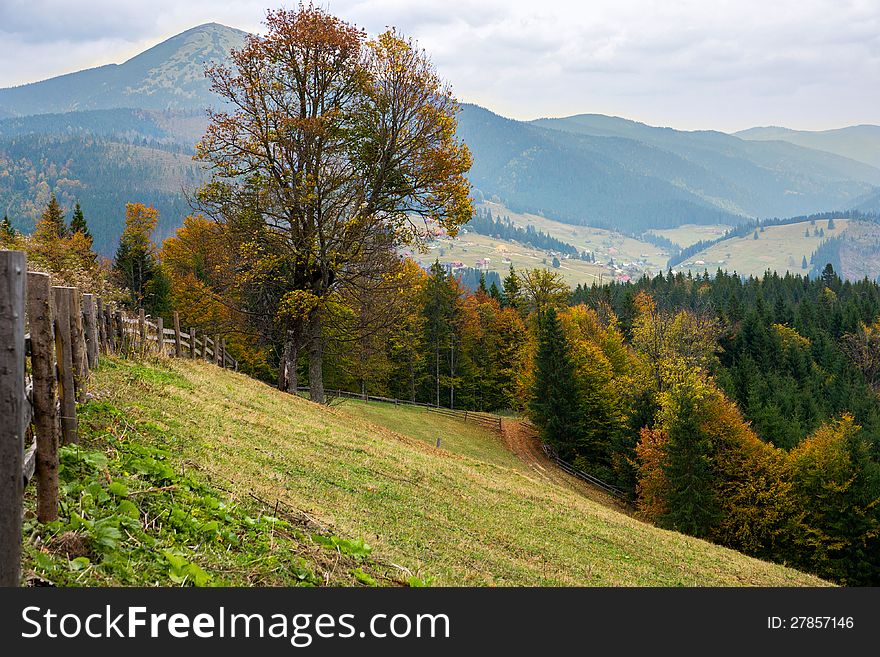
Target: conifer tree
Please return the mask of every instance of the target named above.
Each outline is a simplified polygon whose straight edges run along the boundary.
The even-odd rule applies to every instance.
[[[488,295],[488,291],[486,285],[486,280],[484,272],[481,271],[480,274],[478,289],[478,293],[480,293],[484,295]]]
[[[113,265],[113,270],[119,284],[129,291],[129,300],[132,307],[161,310],[167,304],[167,300],[159,297],[169,294],[168,286],[161,281],[154,281],[160,274],[156,248],[150,238],[158,222],[158,213],[154,208],[138,203],[128,203],[126,207],[126,225],[117,250]]]
[[[556,449],[563,458],[572,457],[581,431],[581,405],[572,382],[574,378],[574,367],[567,340],[555,310],[552,306],[541,316],[539,328],[539,342],[535,362],[534,384],[529,407],[532,419],[540,429],[542,439]]]
[[[502,301],[503,301],[501,293],[495,281],[493,281],[489,288],[489,292],[488,293],[491,298],[498,301],[499,305],[503,305]]]
[[[0,239],[12,239],[16,237],[17,233],[12,226],[8,216],[4,214],[2,221],[0,221]]]
[[[663,429],[667,436],[666,455],[663,465],[664,474],[669,486],[666,501],[667,511],[662,518],[664,526],[695,536],[702,537],[707,536],[718,516],[718,501],[715,494],[715,476],[712,468],[713,442],[703,426],[707,423],[705,400],[713,393],[695,371],[679,371],[667,391],[660,394],[661,408],[660,419]]]
[[[64,214],[56,197],[53,193],[37,225],[35,232],[35,236],[39,239],[43,240],[60,239],[67,237],[69,232],[65,221]]]
[[[441,388],[448,359],[454,333],[455,306],[458,294],[455,284],[439,261],[435,261],[430,270],[430,274],[424,286],[424,304],[423,308],[425,336],[425,344],[430,352],[426,359],[429,370],[433,371],[434,387],[432,396],[435,404],[440,406]]]
[[[805,254],[802,259],[801,267],[802,269],[806,269],[808,268],[808,264]]]
[[[518,309],[521,301],[521,288],[519,279],[512,264],[511,263],[509,274],[503,281],[502,294],[503,306]]]
[[[79,202],[76,202],[73,212],[70,224],[70,233],[81,233],[88,241],[90,245],[93,243],[93,238],[87,224]]]

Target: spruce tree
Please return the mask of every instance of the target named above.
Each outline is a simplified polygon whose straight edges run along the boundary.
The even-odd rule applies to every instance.
[[[38,223],[35,233],[39,239],[45,240],[50,239],[60,239],[68,236],[68,230],[63,212],[54,193],[53,193]]]
[[[502,291],[503,306],[518,309],[521,301],[521,288],[519,279],[516,274],[513,265],[511,264],[508,276],[504,279]]]
[[[70,233],[76,233],[78,232],[88,239],[90,246],[94,241],[87,224],[79,202],[76,202],[70,223]]]
[[[501,293],[495,281],[493,281],[489,288],[489,292],[488,293],[491,298],[499,302],[500,305],[503,305],[503,301]]]
[[[565,335],[554,308],[550,307],[544,314],[539,324],[539,341],[535,364],[535,376],[530,405],[531,417],[540,430],[542,439],[557,450],[564,459],[574,456],[581,431],[581,409],[574,385],[574,367]]]
[[[477,291],[483,295],[488,295],[488,291],[486,285],[485,273],[481,271],[479,279],[478,289]]]
[[[12,238],[16,237],[16,232],[6,214],[0,222],[0,238],[12,239]]]
[[[457,296],[457,291],[446,271],[438,260],[431,267],[423,292],[424,296],[423,312],[425,337],[424,341],[427,351],[425,360],[429,370],[433,375],[433,387],[431,397],[436,405],[440,406],[441,394],[441,387],[449,372],[449,358],[453,335]]]
[[[664,526],[688,534],[699,537],[707,537],[718,517],[719,508],[715,490],[715,475],[712,468],[713,444],[711,436],[707,435],[704,426],[708,420],[704,403],[707,396],[706,387],[693,372],[683,373],[679,380],[674,382],[668,392],[662,394],[660,419],[668,438],[663,469],[669,488],[666,499],[667,510],[661,521]]]
[[[807,269],[808,267],[808,263],[805,255],[804,254],[802,261],[801,268],[803,269]]]
[[[154,208],[138,203],[133,204],[129,203],[126,207],[126,226],[120,241],[113,264],[113,271],[120,286],[128,290],[131,308],[150,308],[155,305],[164,305],[164,299],[155,304],[152,296],[157,290],[151,289],[151,283],[159,268],[155,245],[151,242],[151,235],[157,224],[159,214]],[[164,286],[159,285],[158,290],[164,290]]]

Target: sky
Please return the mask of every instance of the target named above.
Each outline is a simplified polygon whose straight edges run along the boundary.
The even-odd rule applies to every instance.
[[[759,125],[779,125],[797,129],[818,130],[863,123],[880,124],[880,0],[417,0],[323,0],[315,4],[375,34],[392,25],[424,47],[461,101],[477,103],[505,116],[521,119],[589,113],[609,114],[674,128],[733,131]],[[119,63],[168,37],[202,23],[217,22],[253,32],[261,30],[266,8],[295,8],[296,2],[281,3],[269,0],[0,0],[0,87],[21,84],[111,62]]]

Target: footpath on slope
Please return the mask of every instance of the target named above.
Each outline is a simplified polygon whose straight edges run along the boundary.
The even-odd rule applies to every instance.
[[[542,480],[564,486],[592,500],[616,511],[632,515],[631,509],[619,500],[597,487],[569,474],[557,466],[544,452],[535,429],[520,420],[503,418],[501,424],[501,433],[505,446],[526,464]]]

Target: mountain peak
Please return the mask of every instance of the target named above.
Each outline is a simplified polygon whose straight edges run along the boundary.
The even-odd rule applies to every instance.
[[[189,29],[165,40],[119,65],[111,64],[8,89],[0,89],[0,116],[15,116],[97,109],[132,108],[161,110],[168,109],[200,109],[213,105],[216,101],[204,76],[205,66],[211,62],[227,60],[230,49],[241,47],[246,37],[246,32],[217,23],[206,23]]]

